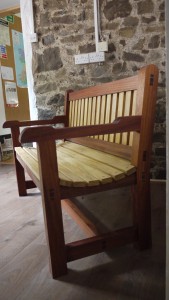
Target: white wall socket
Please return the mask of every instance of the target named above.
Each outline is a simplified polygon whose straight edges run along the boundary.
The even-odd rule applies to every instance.
[[[105,61],[105,53],[103,52],[91,52],[93,53],[89,53],[89,59],[90,63],[101,62]]]
[[[106,53],[108,50],[108,42],[106,41],[101,41],[103,42],[99,42],[98,45],[98,51],[101,52],[105,51]]]
[[[103,62],[105,61],[105,53],[103,52],[93,52],[86,54],[81,54],[73,56],[75,57],[75,64],[86,64],[90,63]]]
[[[85,64],[89,63],[89,54],[81,54],[73,56],[75,57],[75,64]]]
[[[30,35],[30,39],[31,43],[38,42],[38,37],[37,33],[33,33],[31,34]]]

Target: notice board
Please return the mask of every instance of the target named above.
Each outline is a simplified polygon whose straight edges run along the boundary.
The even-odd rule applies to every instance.
[[[29,104],[27,84],[26,71],[24,51],[22,31],[21,18],[15,15],[11,15],[4,18],[0,18],[0,55],[2,84],[4,100],[4,106],[5,110],[6,120],[30,120]]]

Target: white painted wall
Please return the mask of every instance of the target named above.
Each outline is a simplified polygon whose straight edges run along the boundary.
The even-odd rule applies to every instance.
[[[30,116],[31,120],[33,120],[37,119],[36,99],[35,92],[34,94],[33,88],[34,82],[32,72],[32,45],[30,41],[30,34],[34,31],[32,19],[32,0],[20,0],[20,6],[21,16],[22,26],[24,45],[25,56],[26,66],[27,78],[28,90],[29,98]]]
[[[20,5],[20,0],[0,0],[0,10],[6,9]]]
[[[166,135],[167,141],[167,184],[166,203],[166,247],[167,247],[166,250],[166,300],[168,300],[169,298],[169,1],[167,0],[165,0],[166,10],[166,43],[167,53],[166,60],[167,66],[166,70],[167,76],[167,82],[166,86],[167,90],[166,105],[167,112],[166,115],[167,131]]]

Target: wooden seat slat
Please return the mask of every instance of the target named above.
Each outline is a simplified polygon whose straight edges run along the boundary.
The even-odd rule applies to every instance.
[[[78,163],[81,164],[90,166],[92,169],[91,171],[95,173],[99,173],[98,175],[102,176],[106,174],[106,177],[110,176],[115,180],[119,180],[125,177],[125,176],[124,172],[116,168],[114,168],[110,165],[104,164],[104,162],[100,162],[92,158],[90,158],[76,151],[75,152],[67,148],[61,147],[60,152],[58,148],[57,152],[61,154],[61,153],[70,157],[71,157],[71,160],[74,156],[77,160],[78,158]],[[101,174],[100,172],[101,170]]]
[[[92,149],[87,147],[81,146],[78,152],[78,145],[72,144],[76,147],[72,147],[70,142],[66,142],[66,147],[63,147],[65,143],[58,146],[57,149],[58,164],[60,184],[63,186],[72,186],[77,187],[92,186],[96,186],[100,184],[104,184],[112,182],[112,180],[119,180],[125,177],[125,176],[133,173],[135,169],[130,165],[131,171],[127,170],[126,172],[126,165],[124,166],[125,174],[123,170],[119,170],[119,168],[112,167],[110,158],[114,159],[113,155],[108,155],[108,159],[106,159],[106,163],[103,161],[97,159],[96,157],[98,153],[95,149]],[[31,170],[39,181],[38,161],[36,148],[21,148],[16,148],[16,152],[24,158],[27,165]],[[115,157],[116,161],[120,158]],[[111,163],[108,166],[108,160]],[[85,151],[88,156],[84,155]],[[119,163],[122,163],[121,158]],[[105,158],[107,155],[105,152]],[[127,161],[128,166],[130,164]]]
[[[118,157],[107,153],[104,153],[100,151],[86,147],[72,143],[66,142],[61,146],[67,148],[75,152],[81,153],[82,154],[99,162],[104,162],[105,165],[111,166],[123,172],[127,175],[129,175],[135,172],[136,168],[128,161],[124,159]]]
[[[60,184],[63,186],[72,186],[76,187],[91,186],[95,186],[100,184],[101,183],[108,183],[112,181],[111,177],[109,177],[104,174],[98,174],[101,176],[92,175],[91,171],[92,171],[90,167],[86,166],[86,164],[81,165],[83,164],[78,163],[75,159],[71,159],[69,155],[65,156],[66,155],[63,156],[59,151],[58,156],[58,166],[59,172]],[[34,148],[24,148],[24,150],[28,153],[37,161],[37,150]]]
[[[72,169],[72,164],[70,164],[70,161],[66,161],[66,159],[60,159],[60,157],[59,156],[58,163],[59,175],[60,183],[62,186],[66,186],[83,187],[89,185],[98,185],[100,184],[99,180],[93,179],[93,177],[90,184],[90,177],[92,176],[85,177],[84,175],[83,177],[76,173],[74,169],[76,166],[75,164]],[[34,148],[24,148],[24,152],[25,151],[36,160],[37,165],[38,165],[37,152],[38,151]]]
[[[38,182],[39,180],[40,182],[39,167],[37,156],[37,149],[33,148],[28,148],[24,147],[24,148],[19,147],[15,147],[16,154],[20,156],[18,157],[22,157],[22,159],[25,163],[25,167],[26,165],[28,170],[29,169],[34,175]],[[65,173],[63,168],[62,168],[63,170],[59,170],[60,179],[60,183],[62,186],[66,186],[68,187],[72,186],[71,179],[66,174],[65,176],[66,170]],[[78,186],[85,186],[84,181],[83,183],[82,181],[77,183]],[[76,179],[77,181],[77,178]]]
[[[93,186],[101,184],[104,184],[112,182],[112,178],[109,174],[105,174],[105,173],[99,170],[95,169],[90,165],[88,165],[87,160],[83,161],[80,160],[78,161],[74,158],[69,155],[65,155],[64,152],[58,151],[58,165],[63,163],[63,164],[67,166],[65,167],[69,170],[74,172],[78,178],[80,178],[84,181],[86,186]]]
[[[39,169],[38,163],[36,158],[35,157],[35,156],[29,154],[29,152],[24,150],[24,148],[20,147],[15,147],[16,155],[18,155],[23,158],[21,159],[24,160],[26,165],[30,167],[29,168],[34,175],[38,180],[40,180]]]

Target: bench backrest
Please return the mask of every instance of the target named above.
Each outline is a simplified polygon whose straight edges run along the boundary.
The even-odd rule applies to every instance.
[[[141,143],[145,144],[147,137],[150,141],[148,148],[150,151],[150,146],[152,138],[154,114],[158,77],[158,71],[155,65],[148,65],[140,70],[137,75],[123,79],[108,83],[102,84],[84,89],[79,91],[68,91],[65,112],[68,116],[69,122],[68,126],[72,127],[88,125],[94,125],[110,123],[114,121],[118,117],[124,116],[141,115],[143,116],[141,129],[140,133],[120,133],[90,137],[90,139],[99,140],[99,144],[104,145],[104,149],[109,152],[110,147],[110,143],[114,143],[112,149],[115,149],[115,154],[119,152],[121,156],[126,158],[125,149],[127,149],[128,156],[135,165],[137,165],[138,159],[138,152],[140,141],[140,135],[144,135],[144,137],[141,141]],[[93,141],[91,144],[97,147],[98,143]],[[85,139],[83,138],[78,141],[82,143]]]

